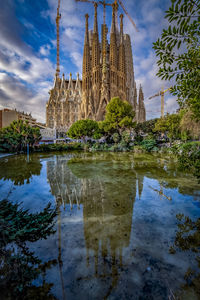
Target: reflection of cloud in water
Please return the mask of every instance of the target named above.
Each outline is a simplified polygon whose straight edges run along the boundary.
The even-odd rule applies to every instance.
[[[86,250],[86,258],[88,271],[90,279],[94,277],[100,279],[107,278],[108,282],[106,293],[109,295],[118,282],[119,270],[123,265],[122,254],[124,248],[129,246],[131,231],[132,215],[138,180],[135,173],[134,169],[130,167],[130,162],[125,163],[120,161],[102,161],[98,162],[93,160],[89,163],[84,165],[76,161],[75,166],[71,163],[67,165],[67,161],[58,156],[54,161],[47,161],[47,176],[51,187],[51,191],[57,200],[57,203],[64,206],[69,205],[72,210],[73,205],[83,205],[83,219],[72,216],[69,218],[64,217],[61,223],[63,227],[66,224],[77,224],[83,222],[84,226],[84,235]],[[140,195],[142,192],[143,184],[139,183]]]
[[[62,224],[73,223],[82,223],[83,221],[82,217],[71,216],[70,218],[68,217],[62,218]]]
[[[68,163],[67,156],[57,156],[47,162],[47,175],[52,192],[59,207],[60,220],[58,224],[60,232],[58,239],[60,262],[61,281],[65,283],[62,289],[67,289],[70,295],[75,299],[94,297],[100,299],[111,295],[123,297],[126,289],[121,282],[130,280],[129,284],[134,285],[135,290],[140,289],[141,295],[150,295],[168,297],[168,288],[164,278],[167,273],[171,276],[174,271],[179,277],[188,263],[187,259],[183,262],[181,256],[174,260],[169,258],[167,253],[168,247],[164,244],[172,237],[173,221],[173,213],[175,197],[180,197],[179,193],[192,194],[196,185],[190,175],[179,173],[173,163],[156,156],[136,157],[133,161],[133,154],[110,154],[102,155],[80,154]],[[168,201],[164,196],[160,197],[160,190],[165,195],[172,196],[172,202]],[[137,209],[132,216],[137,194]],[[70,278],[65,276],[70,268]],[[70,292],[66,286],[71,286]],[[171,194],[166,193],[167,188]],[[150,271],[146,268],[150,265]],[[129,265],[130,271],[126,270]],[[94,288],[93,293],[90,286]]]

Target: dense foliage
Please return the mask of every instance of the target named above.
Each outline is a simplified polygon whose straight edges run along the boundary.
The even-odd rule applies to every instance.
[[[158,119],[156,123],[155,124],[154,130],[155,132],[167,135],[170,140],[175,140],[180,138],[181,136],[180,127],[181,115],[179,114],[170,114],[172,115],[168,115],[163,118]]]
[[[193,118],[192,113],[190,110],[186,110],[182,116],[180,124],[180,128],[182,136],[183,141],[184,140],[188,138],[190,138],[196,140],[200,140],[200,121],[197,121]]]
[[[105,133],[112,135],[112,134],[117,133],[121,136],[123,131],[129,129],[133,128],[135,126],[135,122],[133,122],[133,119],[135,115],[135,113],[131,104],[130,105],[127,101],[123,101],[118,97],[114,98],[112,98],[106,108],[105,120],[104,121],[100,123],[100,128],[102,128],[103,129]]]
[[[157,135],[158,136],[164,136],[170,140],[170,141],[179,140],[186,141],[190,139],[198,140],[200,137],[200,121],[196,121],[196,120],[192,118],[192,114],[190,110],[182,110],[177,114],[166,115],[164,118],[157,119],[155,126],[153,130]]]
[[[32,146],[41,139],[40,130],[39,128],[35,128],[31,127],[28,123],[21,120],[17,120],[19,121],[13,121],[9,126],[4,128],[0,130],[0,151],[3,152],[17,152],[25,150],[25,149],[27,145]]]
[[[82,150],[83,148],[83,147],[82,143],[78,142],[69,142],[71,143],[63,144],[65,143],[53,144],[42,144],[38,146],[35,150],[38,152],[44,152],[61,151],[65,151]]]
[[[97,122],[93,120],[87,119],[85,120],[81,120],[77,121],[73,124],[72,125],[68,131],[67,134],[70,138],[80,139],[80,138],[84,139],[87,137],[97,137],[99,133],[99,137],[101,136],[99,131],[99,127]]]
[[[198,179],[200,183],[200,142],[189,142],[183,144],[174,146],[172,149],[173,153],[177,156],[180,168],[181,168],[184,170],[191,170]]]
[[[0,276],[1,278],[0,283],[1,295],[2,299],[11,299],[15,300],[28,299],[55,299],[53,295],[50,292],[52,285],[45,281],[45,271],[58,261],[52,260],[44,263],[30,251],[27,245],[27,242],[35,242],[42,238],[47,238],[50,234],[54,233],[54,219],[56,215],[56,209],[51,209],[49,204],[41,213],[30,214],[27,210],[21,209],[18,204],[12,204],[7,199],[0,201]],[[33,285],[33,280],[37,279],[42,275],[43,277],[42,284]]]
[[[200,84],[199,86],[200,78],[200,5],[199,1],[193,0],[171,0],[171,6],[166,13],[166,17],[171,25],[168,28],[163,30],[161,37],[154,44],[153,48],[154,48],[159,59],[158,59],[157,63],[159,66],[159,70],[157,74],[160,78],[168,80],[174,77],[175,81],[175,85],[172,88],[172,93],[178,97],[178,101],[180,105],[188,104],[196,119],[200,120]]]

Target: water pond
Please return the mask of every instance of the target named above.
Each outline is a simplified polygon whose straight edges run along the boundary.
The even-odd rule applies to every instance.
[[[31,285],[38,286],[45,290],[44,281],[51,284],[51,290],[43,299],[186,299],[200,299],[200,253],[200,186],[195,178],[189,173],[178,170],[175,159],[158,155],[125,153],[71,153],[33,154],[28,158],[22,155],[0,159],[0,200],[7,199],[12,203],[20,203],[20,209],[27,209],[33,213],[42,211],[49,202],[57,212],[55,219],[55,232],[46,239],[39,238],[37,241],[27,242],[28,252],[44,262],[54,261],[43,274],[35,278]],[[25,283],[21,288],[27,287]]]

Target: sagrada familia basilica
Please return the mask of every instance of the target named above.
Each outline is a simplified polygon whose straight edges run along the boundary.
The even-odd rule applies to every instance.
[[[46,106],[46,126],[50,128],[54,128],[65,131],[76,121],[80,119],[91,119],[99,121],[104,119],[106,106],[113,97],[119,97],[123,100],[127,100],[132,105],[135,112],[135,120],[138,122],[144,122],[146,119],[146,115],[144,103],[144,97],[141,85],[138,92],[134,76],[134,72],[132,50],[130,36],[123,33],[123,14],[120,15],[120,29],[118,25],[117,11],[114,4],[112,11],[112,23],[110,33],[110,44],[107,38],[108,28],[104,21],[101,27],[101,41],[99,38],[97,15],[97,5],[95,2],[94,7],[95,8],[93,30],[89,30],[88,20],[89,18],[88,14],[85,15],[85,34],[83,58],[82,77],[82,81],[77,73],[76,80],[72,79],[72,75],[70,72],[70,77],[66,80],[63,73],[62,79],[59,76],[59,72],[56,72],[53,88],[50,91],[50,96]]]

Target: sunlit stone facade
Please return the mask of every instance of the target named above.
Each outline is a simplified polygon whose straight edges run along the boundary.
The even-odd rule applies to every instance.
[[[141,85],[139,91],[139,97],[137,97],[137,91],[134,73],[132,50],[130,36],[123,33],[123,15],[120,15],[120,29],[118,28],[116,11],[113,5],[112,22],[110,33],[110,43],[107,38],[108,29],[106,24],[101,25],[101,42],[99,39],[99,35],[97,17],[97,5],[95,5],[94,21],[93,30],[89,30],[89,15],[85,14],[85,35],[83,56],[82,77],[82,82],[78,76],[76,80],[72,80],[71,74],[69,80],[65,80],[64,75],[61,80],[58,75],[56,75],[53,89],[50,92],[50,97],[46,107],[46,125],[51,128],[56,128],[61,130],[70,127],[72,123],[79,119],[91,119],[99,121],[104,119],[106,106],[113,97],[119,97],[123,100],[127,100],[133,107],[136,113],[135,120],[138,122],[144,122],[146,119],[146,115],[144,103],[144,98]]]

